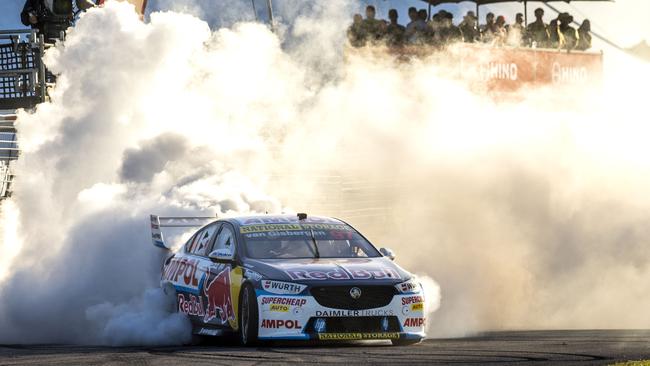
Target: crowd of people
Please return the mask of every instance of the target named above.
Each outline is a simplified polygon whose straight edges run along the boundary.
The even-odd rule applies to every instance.
[[[491,12],[486,14],[485,23],[480,25],[474,12],[469,11],[458,24],[454,24],[454,17],[452,13],[442,10],[429,17],[427,10],[411,7],[408,11],[409,22],[406,26],[400,25],[398,11],[392,8],[388,13],[388,20],[376,19],[376,10],[374,6],[367,6],[365,19],[361,14],[355,14],[351,25],[348,30],[348,38],[352,47],[361,47],[371,44],[385,44],[391,47],[406,45],[420,45],[443,46],[458,42],[474,43],[479,42],[500,46],[547,48],[574,50],[586,50],[591,48],[590,20],[584,20],[578,30],[572,26],[574,19],[569,13],[562,13],[548,23],[544,23],[544,11],[541,7],[535,10],[535,21],[527,25],[524,24],[524,16],[520,13],[516,14],[515,21],[509,25],[503,15],[496,16]]]

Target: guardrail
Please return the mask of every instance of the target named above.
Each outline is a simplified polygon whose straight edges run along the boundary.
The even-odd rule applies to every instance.
[[[20,152],[14,123],[16,119],[16,114],[0,114],[0,200],[4,199],[11,196],[12,188],[12,184],[15,176],[14,175],[12,167],[14,161],[18,159]]]

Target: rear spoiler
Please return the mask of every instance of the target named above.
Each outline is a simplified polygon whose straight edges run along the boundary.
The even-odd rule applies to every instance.
[[[166,245],[161,229],[164,228],[184,228],[201,227],[208,223],[217,219],[217,217],[162,217],[155,215],[150,215],[151,223],[152,242],[154,246],[167,250],[172,249]]]

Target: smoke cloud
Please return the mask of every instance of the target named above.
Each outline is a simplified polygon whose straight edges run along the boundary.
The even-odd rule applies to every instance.
[[[399,264],[419,275],[429,296],[427,309],[435,312],[428,323],[430,336],[456,336],[492,329],[547,328],[641,328],[650,326],[647,241],[650,237],[645,221],[650,204],[647,193],[650,170],[643,93],[631,93],[650,82],[650,68],[618,54],[609,55],[604,86],[590,90],[529,90],[516,101],[499,102],[470,92],[430,59],[404,64],[377,54],[346,54],[339,46],[351,1],[310,8],[279,39],[263,25],[245,22],[211,32],[207,24],[189,14],[152,13],[146,25],[125,4],[110,2],[83,15],[65,44],[48,53],[47,64],[60,76],[51,103],[40,105],[35,113],[20,112],[18,126],[22,149],[13,199],[2,205],[4,279],[0,279],[0,343],[65,342],[111,344],[176,344],[188,341],[187,320],[170,312],[157,288],[162,253],[150,244],[147,214],[208,216],[303,210],[315,214],[338,216],[360,229],[378,246],[393,247]]]

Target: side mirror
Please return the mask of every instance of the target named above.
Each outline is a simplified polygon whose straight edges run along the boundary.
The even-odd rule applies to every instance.
[[[389,259],[394,261],[396,256],[395,255],[395,254],[391,249],[387,248],[382,248],[378,251],[385,257],[389,258]]]
[[[207,256],[212,260],[214,260],[220,262],[231,262],[234,260],[234,256],[230,249],[218,249],[213,251]]]

